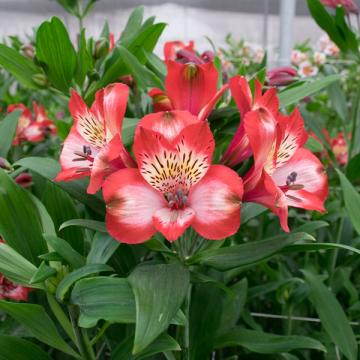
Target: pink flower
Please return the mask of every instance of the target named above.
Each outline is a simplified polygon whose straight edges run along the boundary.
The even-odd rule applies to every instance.
[[[74,120],[74,124],[68,136],[65,141],[60,157],[60,162],[62,169],[55,179],[58,181],[70,181],[74,179],[90,176],[90,183],[88,189],[88,193],[96,193],[101,187],[105,178],[113,172],[121,168],[135,166],[134,162],[122,143],[121,136],[122,123],[125,113],[128,96],[128,86],[119,83],[108,85],[105,89],[99,90],[96,94],[95,100],[90,110],[80,96],[73,89],[69,105],[70,112]]]
[[[338,6],[343,6],[346,12],[349,13],[353,13],[358,14],[359,12],[359,8],[355,1],[353,0],[320,0],[322,4],[326,6],[331,8],[335,8]]]
[[[193,119],[190,113],[173,111],[169,119],[175,125],[181,123],[182,130],[176,134],[166,129],[161,133],[148,129],[157,126],[151,124],[151,120],[144,120],[137,130],[134,142],[134,151],[139,168],[119,170],[107,178],[103,187],[103,194],[107,206],[106,223],[109,233],[120,242],[133,243],[142,243],[159,231],[170,241],[174,241],[190,226],[204,238],[214,240],[225,238],[235,233],[240,225],[240,208],[243,189],[241,178],[232,170],[222,165],[210,165],[214,148],[214,139],[206,122],[200,122],[195,118],[195,123],[185,126],[184,122],[192,123]],[[188,115],[188,120],[184,119]]]
[[[307,61],[304,61],[306,62],[302,62],[299,66],[299,68],[298,72],[300,76],[304,78],[309,77],[311,77],[317,75],[318,71],[318,68]]]
[[[279,114],[276,118],[272,118],[273,123],[269,122],[265,125],[258,111],[252,111],[245,119],[245,128],[254,156],[254,165],[244,178],[244,201],[259,203],[269,208],[279,217],[281,226],[284,231],[289,231],[287,222],[288,212],[288,205],[308,210],[325,211],[324,202],[328,193],[327,177],[322,164],[311,152],[303,147],[307,139],[307,135],[300,112],[296,109],[289,117]]]

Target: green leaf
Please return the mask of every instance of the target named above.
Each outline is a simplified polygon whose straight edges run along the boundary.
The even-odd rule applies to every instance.
[[[349,181],[353,182],[358,181],[360,180],[360,153],[359,153],[350,160],[347,166],[346,173],[346,175]],[[360,124],[359,122],[359,126],[360,128]]]
[[[62,230],[69,227],[74,226],[83,227],[92,230],[100,232],[107,233],[107,229],[105,223],[100,221],[93,220],[87,219],[73,219],[63,222],[59,228],[59,230]]]
[[[152,343],[143,351],[137,355],[132,355],[132,349],[134,340],[133,336],[128,337],[123,341],[115,348],[111,357],[111,360],[139,360],[147,358],[162,352],[169,351],[177,351],[181,350],[179,344],[170,336],[166,334],[162,334]]]
[[[239,245],[204,251],[190,259],[189,263],[198,263],[212,267],[222,271],[229,270],[238,267],[257,263],[257,262],[262,261],[274,255],[286,246],[301,240],[314,240],[314,238],[308,234],[304,233],[293,233],[291,234],[283,234],[259,241],[254,241]]]
[[[56,176],[60,171],[60,164],[55,160],[50,158],[30,157],[21,159],[14,164],[16,166],[22,166],[35,172],[47,179],[54,182],[54,184],[60,187],[65,191],[72,197],[76,199],[80,202],[87,206],[95,212],[100,215],[104,215],[105,211],[104,203],[99,197],[92,195],[87,194],[86,190],[87,186],[86,182],[83,180],[78,180],[70,182],[55,182],[53,181]]]
[[[65,259],[67,262],[75,268],[79,268],[85,265],[85,258],[82,256],[72,248],[70,244],[64,240],[58,237],[52,235],[44,234],[44,237],[49,246]]]
[[[259,331],[244,329],[239,327],[235,327],[225,334],[221,335],[216,341],[215,347],[219,349],[222,348],[240,346],[246,348],[252,352],[266,354],[274,354],[283,352],[287,352],[299,349],[311,349],[326,352],[326,348],[317,340],[306,336],[288,335],[289,336],[271,334]]]
[[[15,110],[6,116],[0,123],[0,157],[6,158],[9,151],[11,147],[13,139],[15,135],[18,122],[18,120],[22,112],[21,110]]]
[[[77,251],[81,254],[84,252],[84,234],[80,228],[72,228],[64,229],[60,226],[69,219],[73,219],[79,217],[78,212],[72,199],[67,193],[54,183],[47,181],[42,197],[42,201],[52,219],[55,226],[58,230],[57,234],[65,240]]]
[[[146,66],[157,75],[162,82],[164,82],[167,71],[166,65],[164,63],[156,54],[149,52],[145,52],[145,56],[147,61]],[[163,87],[164,86],[160,87],[163,88]]]
[[[342,244],[332,243],[315,243],[313,244],[296,244],[285,247],[281,252],[284,253],[294,252],[307,251],[333,250],[339,249],[343,250],[347,250],[349,251],[360,255],[360,250],[350,246]]]
[[[70,288],[78,281],[83,278],[91,276],[101,272],[110,272],[114,270],[110,266],[103,264],[90,264],[85,266],[70,273],[63,278],[59,284],[57,288],[56,295],[57,299],[61,302],[63,302]]]
[[[136,317],[136,308],[134,294],[127,279],[125,278],[115,278],[99,276],[99,277],[81,279],[76,283],[71,293],[71,303],[78,306],[80,311],[79,325],[86,328],[96,326],[97,322],[102,319],[111,323],[135,323]],[[179,325],[184,325],[184,315],[180,310],[172,320],[171,323]]]
[[[286,89],[279,94],[280,107],[283,108],[296,103],[303,99],[304,97],[312,95],[328,86],[333,83],[340,80],[340,75],[331,75],[321,79],[310,82],[305,82],[304,84],[297,86],[293,86],[286,90]]]
[[[12,336],[0,335],[0,345],[1,351],[0,356],[0,360],[15,360],[14,356],[16,353],[16,360],[27,360],[31,359],[42,360],[51,360],[50,356],[38,346],[29,341],[27,341],[18,337]]]
[[[181,265],[177,264],[158,264],[156,265],[143,265],[136,268],[131,274],[128,279],[134,292],[136,303],[136,320],[135,337],[133,353],[136,354],[142,351],[162,333],[167,328],[171,321],[178,311],[186,295],[189,284],[189,271]]]
[[[42,306],[36,304],[20,303],[13,303],[4,301],[0,301],[0,309],[19,322],[36,338],[40,341],[63,352],[78,358],[78,354],[62,339],[57,330],[55,325]]]
[[[331,107],[335,110],[342,121],[344,123],[348,122],[349,116],[349,114],[347,108],[347,102],[346,97],[344,91],[341,86],[340,82],[334,82],[327,89],[331,103]]]
[[[322,325],[332,340],[348,360],[357,360],[358,349],[355,336],[344,311],[334,295],[320,280],[309,271],[303,270],[304,277],[310,288],[310,299],[314,306],[320,318]]]
[[[56,275],[57,271],[55,269],[48,266],[47,266],[45,262],[42,262],[39,267],[37,271],[35,272],[30,281],[30,284],[34,284],[43,282],[44,281],[48,278],[53,276]]]
[[[122,140],[125,146],[128,146],[132,144],[136,127],[139,123],[139,119],[135,118],[124,118],[122,130]]]
[[[48,251],[46,243],[42,237],[42,227],[37,209],[29,193],[15,183],[7,173],[0,169],[0,208],[7,211],[2,211],[0,218],[0,233],[9,246],[10,246],[29,261],[36,265],[40,264],[38,256]]]
[[[35,66],[35,64],[28,58],[20,54],[15,50],[3,44],[0,44],[0,64],[4,69],[8,71],[24,86],[30,89],[38,89],[38,86],[34,83],[32,79],[34,75],[38,74],[41,70]]]
[[[33,264],[16,252],[16,251],[6,244],[0,242],[0,273],[4,274],[7,278],[17,284],[25,285],[29,285],[32,278],[38,269],[33,265]]]
[[[327,222],[323,221],[310,221],[312,222],[307,222],[294,229],[293,232],[299,232],[312,233],[321,228],[329,226],[329,225]]]
[[[75,77],[76,81],[79,86],[82,86],[86,77],[87,73],[93,69],[93,61],[92,57],[88,51],[86,44],[85,31],[86,30],[82,28],[79,40],[79,44],[77,56],[77,63]]]
[[[261,214],[267,210],[265,207],[259,204],[253,203],[244,203],[241,208],[241,224],[244,224],[251,219]]]
[[[137,6],[132,12],[129,17],[126,25],[122,32],[120,37],[120,41],[126,45],[130,44],[131,42],[140,30],[143,20],[144,11],[144,7],[142,6]]]
[[[93,240],[90,251],[87,257],[87,264],[104,264],[108,261],[118,248],[120,245],[120,243],[112,238],[110,235],[103,233],[96,233]]]
[[[353,186],[343,173],[338,169],[336,170],[340,179],[341,187],[343,192],[345,207],[352,223],[356,231],[360,236],[360,195]]]
[[[50,21],[46,21],[41,24],[37,32],[36,39],[36,56],[39,62],[42,63],[44,69],[53,85],[64,93],[68,93],[70,86],[76,67],[77,60],[75,51],[70,39],[67,31],[61,20],[54,16]]]

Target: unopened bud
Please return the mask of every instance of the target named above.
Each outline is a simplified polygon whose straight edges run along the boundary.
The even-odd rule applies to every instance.
[[[35,54],[35,50],[34,48],[31,44],[27,44],[22,47],[21,50],[24,56],[28,57],[29,59],[33,59]]]
[[[11,170],[11,167],[8,161],[5,159],[1,157],[0,158],[0,168],[4,169],[5,170]]]
[[[296,80],[297,73],[296,69],[295,69],[291,67],[279,67],[271,70],[267,72],[267,85],[272,86],[284,86],[288,85],[292,83]]]
[[[32,78],[33,82],[38,85],[42,87],[46,87],[48,84],[48,79],[46,75],[42,73],[39,73],[32,76]]]
[[[95,59],[99,59],[109,53],[109,41],[106,39],[101,39],[96,42],[95,47],[94,55]]]
[[[119,78],[119,81],[129,86],[130,88],[134,83],[134,78],[130,75],[124,75]]]
[[[15,182],[21,186],[21,187],[26,188],[27,188],[32,185],[32,177],[30,174],[26,173],[22,173],[15,178]]]

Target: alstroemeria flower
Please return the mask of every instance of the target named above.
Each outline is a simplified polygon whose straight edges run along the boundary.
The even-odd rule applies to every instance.
[[[55,126],[53,122],[48,118],[44,107],[38,105],[34,100],[33,104],[34,114],[34,119],[26,129],[24,129],[24,135],[27,141],[34,142],[42,142],[47,135],[55,135],[57,131]]]
[[[22,110],[22,112],[18,120],[18,122],[16,130],[16,135],[13,141],[13,145],[19,145],[22,141],[26,140],[26,137],[24,133],[25,129],[30,125],[33,119],[32,120],[32,115],[30,109],[25,106],[24,104],[20,103],[18,104],[12,104],[8,106],[7,112],[10,113],[14,111],[15,110]]]
[[[305,61],[299,65],[299,68],[298,72],[300,76],[304,78],[313,76],[317,75],[318,71],[318,67],[317,67],[313,65],[308,61]]]
[[[101,187],[104,180],[108,175],[117,170],[122,168],[136,166],[132,158],[123,145],[121,138],[122,121],[125,113],[128,96],[128,86],[119,83],[109,85],[96,93],[95,100],[90,110],[77,92],[73,90],[69,104],[70,112],[74,120],[74,124],[69,134],[64,143],[60,158],[61,171],[56,178],[57,181],[70,181],[74,179],[90,176],[90,181],[88,189],[88,193],[96,193]]]
[[[243,191],[242,179],[231,169],[221,165],[210,165],[214,148],[214,140],[211,132],[206,122],[197,122],[183,128],[178,135],[166,138],[160,133],[140,126],[136,134],[134,142],[134,150],[139,168],[120,170],[106,178],[103,188],[103,195],[107,206],[106,223],[109,233],[120,242],[131,243],[141,243],[147,240],[157,232],[161,232],[169,241],[175,241],[190,225],[204,238],[213,240],[222,239],[232,235],[236,232],[240,224],[240,208]],[[177,117],[177,112],[173,112],[173,116]]]
[[[278,115],[273,127],[265,127],[258,111],[253,111],[245,118],[245,130],[247,134],[253,151],[254,165],[244,179],[244,201],[259,203],[269,208],[279,217],[281,226],[285,232],[289,230],[287,222],[288,212],[288,205],[309,210],[324,211],[324,202],[328,194],[327,177],[323,165],[311,152],[303,147],[307,139],[307,135],[300,112],[296,109],[290,116]]]
[[[297,70],[291,67],[285,66],[281,67],[277,67],[272,69],[267,72],[267,85],[272,86],[283,86],[288,85],[292,83],[296,80]]]
[[[263,95],[261,82],[255,81],[255,90],[254,99],[252,99],[252,94],[246,78],[241,76],[236,76],[230,79],[230,90],[240,113],[240,124],[232,140],[224,154],[221,160],[221,162],[228,166],[233,167],[239,164],[246,159],[250,157],[252,152],[247,135],[244,128],[244,120],[249,112],[252,110],[259,110],[259,115],[265,124],[269,122],[272,124],[274,118],[278,112],[279,103],[276,94],[276,89],[274,88],[267,90]]]
[[[183,64],[170,60],[166,62],[168,72],[165,81],[165,92],[159,89],[152,89],[148,94],[153,97],[154,107],[155,111],[178,110],[186,110],[193,114],[198,116],[200,120],[205,120],[228,86],[224,85],[219,91],[217,90],[218,72],[212,62],[201,64],[189,63]]]

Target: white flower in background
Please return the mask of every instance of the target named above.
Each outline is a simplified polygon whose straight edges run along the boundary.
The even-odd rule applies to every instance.
[[[258,46],[253,49],[253,61],[258,64],[262,62],[264,55],[265,54],[264,49]]]
[[[307,60],[308,58],[307,54],[299,50],[293,50],[291,54],[291,60],[292,64],[297,65],[298,65],[303,62]]]
[[[318,45],[320,52],[322,52],[329,56],[336,56],[338,55],[340,51],[339,49],[334,42],[332,42],[327,34],[324,35],[320,37]]]
[[[299,76],[303,78],[315,76],[318,72],[318,68],[310,63],[309,61],[305,61],[301,63],[300,62],[298,72]]]
[[[326,56],[325,54],[321,52],[315,51],[314,54],[314,60],[315,64],[319,66],[320,65],[324,64],[326,60]]]

